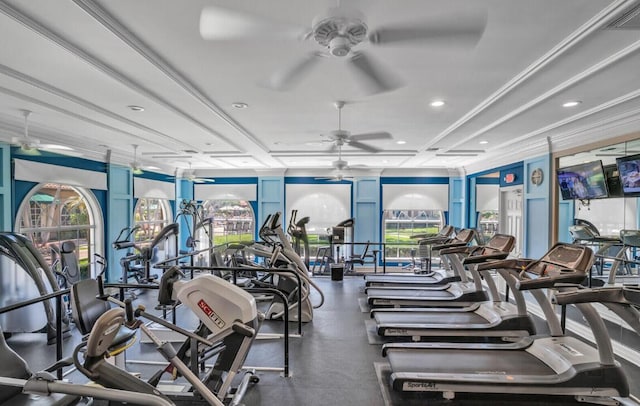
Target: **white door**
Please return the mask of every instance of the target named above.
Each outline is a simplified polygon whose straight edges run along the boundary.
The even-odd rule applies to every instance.
[[[513,235],[516,239],[516,246],[512,252],[512,256],[518,257],[522,257],[523,221],[523,186],[512,186],[500,189],[500,207],[499,211],[500,215],[499,228],[499,232],[503,234]]]

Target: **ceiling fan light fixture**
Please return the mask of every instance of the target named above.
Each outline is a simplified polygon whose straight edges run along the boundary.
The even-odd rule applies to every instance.
[[[575,107],[581,104],[583,102],[579,100],[570,100],[572,101],[568,101],[562,104],[562,107],[568,108]]]
[[[329,43],[329,52],[334,56],[339,57],[343,57],[349,54],[351,49],[350,45],[350,41],[346,38],[342,36],[335,36]]]

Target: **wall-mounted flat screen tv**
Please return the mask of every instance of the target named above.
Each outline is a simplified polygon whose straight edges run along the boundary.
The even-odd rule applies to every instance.
[[[640,154],[633,155],[619,158],[616,159],[617,163],[621,186],[622,186],[623,194],[626,196],[640,195]]]
[[[557,175],[563,200],[570,200],[575,199],[584,200],[604,198],[608,197],[608,192],[606,184],[606,180],[601,160],[590,162],[557,169]]]

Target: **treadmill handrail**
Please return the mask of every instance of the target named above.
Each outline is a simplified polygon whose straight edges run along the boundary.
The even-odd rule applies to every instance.
[[[530,264],[537,260],[531,259],[517,258],[515,259],[507,259],[496,261],[488,262],[490,263],[479,264],[477,269],[478,271],[498,269],[513,269],[519,271],[523,270]]]
[[[467,247],[468,243],[466,242],[456,241],[452,241],[452,242],[444,244],[432,245],[432,249],[436,251],[440,251],[445,249],[449,249],[459,247]]]
[[[519,279],[516,284],[517,289],[522,290],[526,290],[546,288],[550,288],[555,286],[560,283],[566,283],[570,284],[575,283],[579,283],[586,275],[573,269],[566,268],[556,269],[556,271],[567,272],[564,275],[542,276],[535,279]]]
[[[463,265],[484,263],[488,261],[493,261],[502,260],[506,258],[509,254],[508,252],[502,252],[498,251],[493,253],[481,255],[471,256],[464,258]]]

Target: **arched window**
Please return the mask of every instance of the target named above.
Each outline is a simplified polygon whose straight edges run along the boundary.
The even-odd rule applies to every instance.
[[[167,199],[147,198],[139,198],[136,204],[134,215],[134,226],[141,226],[135,235],[136,242],[144,244],[151,242],[156,235],[167,225],[170,223],[170,209]]]
[[[64,241],[74,241],[76,248],[76,254],[79,260],[82,278],[94,277],[99,270],[94,269],[93,262],[93,254],[103,252],[102,235],[103,223],[99,205],[95,197],[89,190],[55,183],[45,183],[37,186],[25,197],[18,210],[15,230],[20,233],[27,235],[47,260],[53,261],[52,253],[59,248]]]
[[[255,218],[253,210],[249,202],[242,200],[207,200],[202,203],[202,214],[203,218],[213,218],[214,245],[216,246],[230,242],[247,241],[254,240]]]

